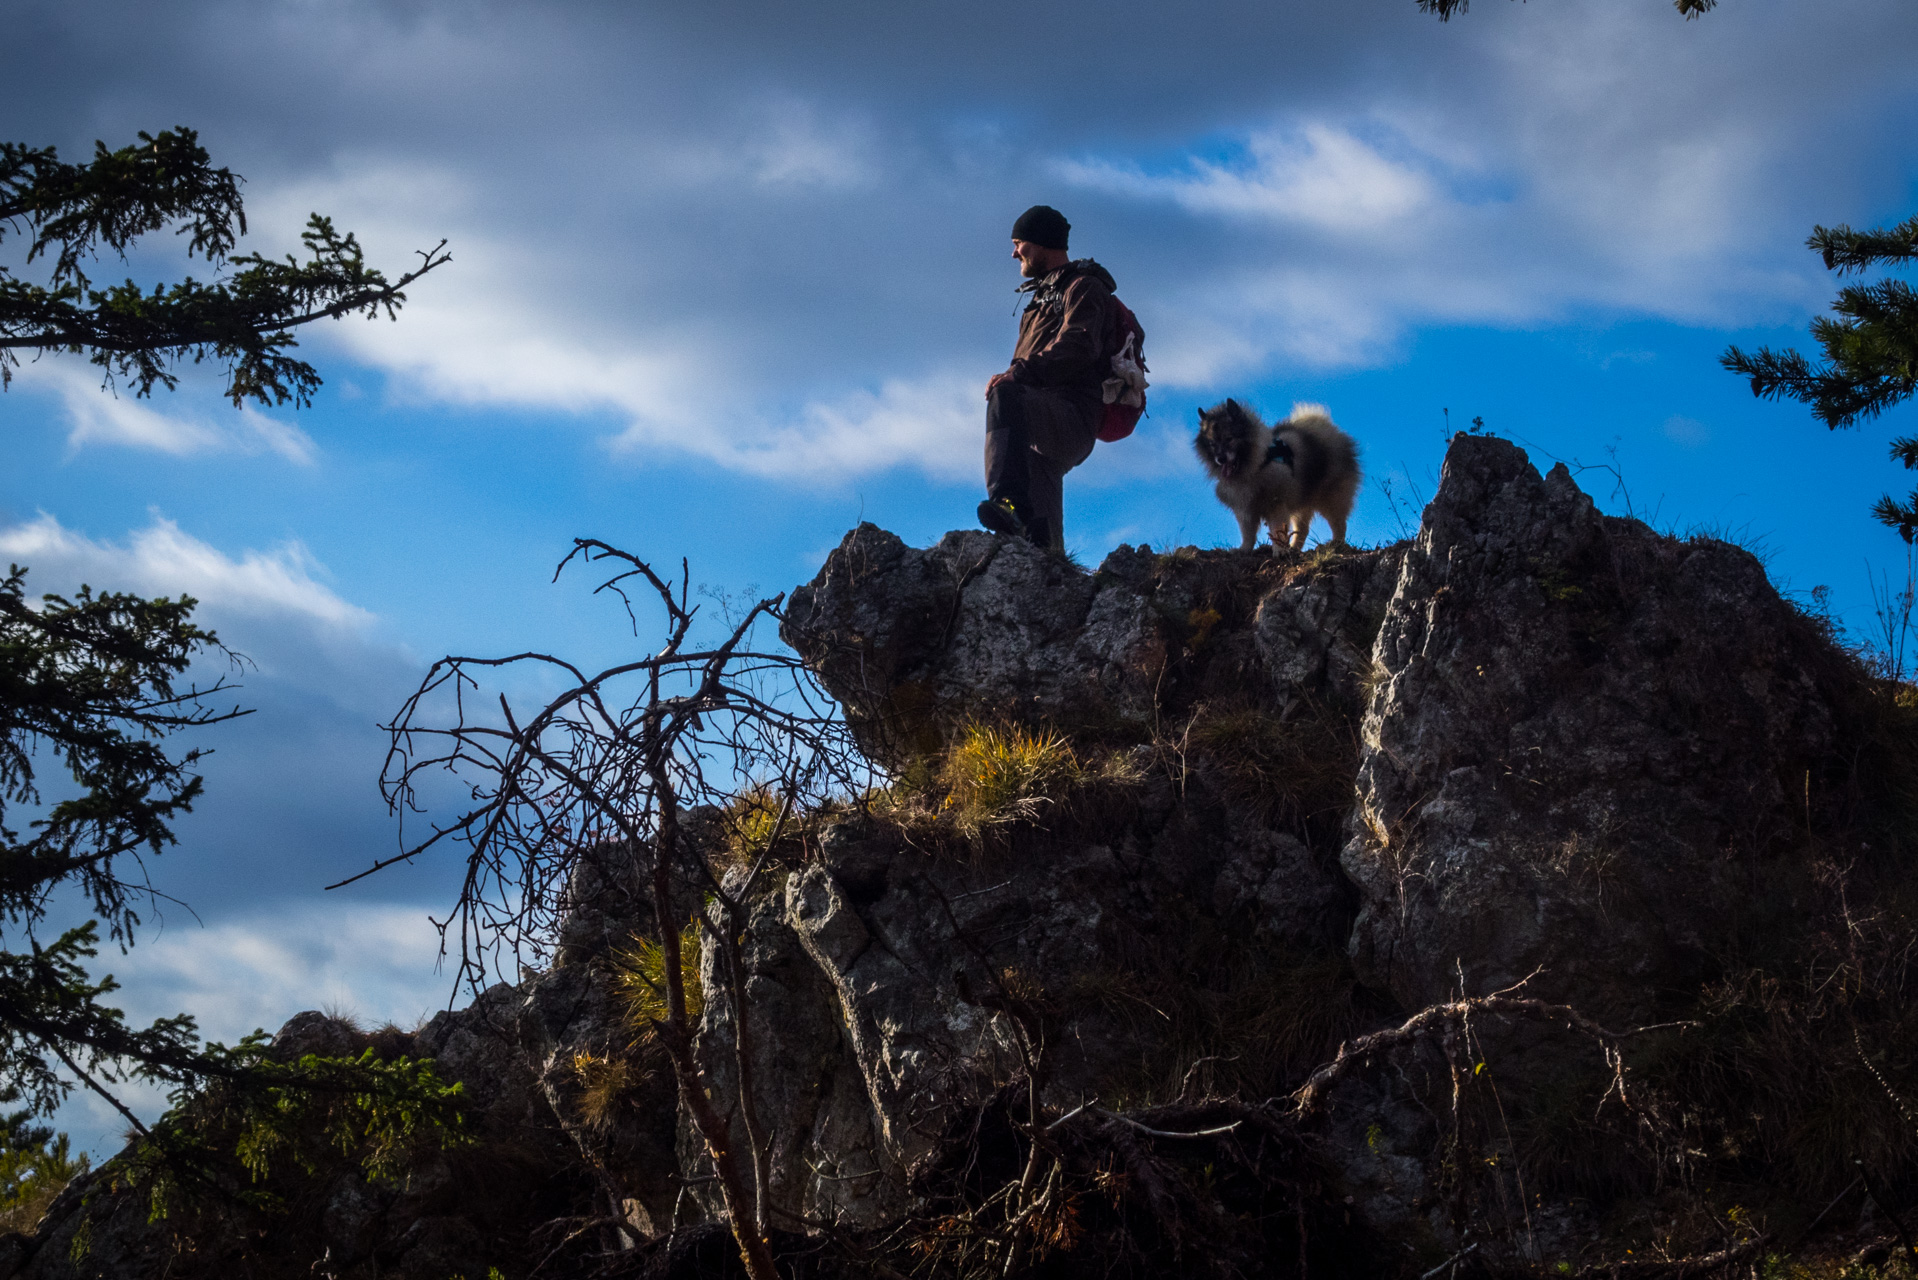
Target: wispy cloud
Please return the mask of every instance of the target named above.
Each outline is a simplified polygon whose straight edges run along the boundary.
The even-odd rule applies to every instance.
[[[571,298],[559,302],[529,287],[558,269],[538,251],[473,229],[456,231],[455,265],[414,290],[403,324],[346,324],[324,333],[360,359],[402,375],[401,392],[462,403],[544,408],[624,420],[607,439],[615,457],[677,452],[748,474],[827,484],[903,466],[942,479],[970,476],[977,471],[984,374],[938,373],[918,378],[895,378],[782,410],[758,398],[769,389],[739,375],[740,343],[757,339],[751,331],[731,339],[705,322],[660,324]],[[347,211],[371,242],[395,245],[414,243],[429,235],[459,180],[444,174],[396,174],[374,166],[349,181],[274,196],[274,210],[317,204]],[[814,139],[813,124],[801,113],[754,158],[754,181],[832,184],[859,181],[858,161]],[[794,332],[795,345],[811,346],[812,336]]]
[[[769,186],[793,189],[855,190],[871,186],[879,175],[874,160],[874,143],[867,129],[855,121],[827,122],[816,104],[794,97],[786,97],[763,106],[764,123],[753,131],[760,136],[742,149],[758,181]]]
[[[205,925],[183,918],[112,960],[130,1004],[146,1016],[193,1010],[207,1037],[231,1041],[259,1027],[272,1032],[296,1011],[330,1008],[372,1024],[390,1020],[406,1027],[445,1004],[454,990],[450,976],[437,972],[439,939],[424,907],[315,901],[251,913]]]
[[[1074,159],[1057,162],[1056,171],[1064,180],[1083,187],[1137,198],[1170,200],[1193,212],[1307,225],[1336,234],[1361,236],[1400,231],[1438,199],[1437,185],[1416,165],[1389,158],[1350,131],[1322,121],[1310,121],[1292,130],[1256,130],[1245,139],[1243,157],[1233,164],[1193,157],[1170,172],[1151,173],[1134,163],[1105,159]]]
[[[1710,442],[1712,434],[1708,425],[1696,419],[1680,415],[1672,415],[1665,419],[1661,427],[1662,434],[1671,441],[1687,448],[1700,448]]]
[[[810,402],[789,418],[768,423],[739,408],[708,423],[639,418],[613,442],[617,452],[635,452],[662,447],[677,449],[748,474],[830,482],[896,467],[910,467],[938,479],[966,479],[978,474],[983,437],[984,405],[981,381],[957,373],[916,380],[890,379],[876,391],[855,391],[829,402]]]
[[[275,454],[298,466],[312,466],[318,449],[306,432],[246,405],[236,411],[229,407],[217,416],[199,407],[175,414],[159,411],[152,402],[102,388],[99,379],[79,366],[57,361],[25,366],[17,376],[24,387],[43,386],[59,396],[69,424],[69,447],[112,446],[146,450],[178,456],[229,453],[246,455]]]
[[[369,1028],[388,1021],[407,1028],[446,1004],[453,987],[447,975],[437,972],[438,936],[422,906],[316,901],[270,907],[203,925],[183,915],[124,954],[106,952],[96,964],[97,973],[111,972],[122,985],[113,998],[137,1025],[182,1012],[193,1013],[205,1038],[231,1043],[258,1028],[273,1032],[295,1013],[316,1008],[348,1015]],[[125,1121],[93,1095],[79,1090],[60,1111],[55,1123],[100,1156],[119,1148]],[[162,1090],[132,1082],[118,1090],[143,1118],[151,1121],[166,1106]]]
[[[175,522],[156,514],[146,528],[133,532],[124,544],[96,541],[64,527],[54,516],[43,513],[33,520],[0,529],[0,557],[28,564],[35,573],[31,585],[52,588],[85,581],[104,589],[132,591],[152,595],[191,595],[216,614],[293,616],[335,628],[358,628],[373,622],[372,614],[342,599],[313,575],[324,570],[297,540],[267,551],[246,550],[237,559],[182,531]]]
[[[1858,0],[1868,48],[1813,10],[1764,0],[1765,18],[1677,25],[1663,8],[1569,1],[1439,26],[1409,10],[1355,25],[1340,4],[1226,5],[1234,40],[1153,6],[1067,4],[1059,20],[1106,31],[1113,63],[1143,69],[1117,82],[1096,62],[1023,77],[976,25],[941,11],[794,10],[758,0],[731,9],[563,7],[535,19],[432,0],[399,9],[363,2],[233,18],[220,44],[194,45],[135,6],[112,21],[47,20],[67,46],[49,94],[140,32],[182,66],[222,66],[223,128],[241,146],[255,226],[294,229],[317,207],[355,229],[382,265],[450,236],[455,263],[413,290],[402,323],[321,325],[301,336],[386,372],[389,395],[578,417],[630,463],[675,452],[811,484],[904,467],[943,477],[971,469],[970,448],[946,448],[945,425],[974,415],[944,384],[980,383],[1005,360],[1013,321],[1004,299],[1003,231],[1022,202],[1060,199],[1145,320],[1160,387],[1212,394],[1248,377],[1388,364],[1420,328],[1649,317],[1720,325],[1797,317],[1829,291],[1799,242],[1813,219],[1890,189],[1905,143],[1885,124],[1918,86],[1911,7],[1902,0]],[[310,458],[306,437],[243,419],[164,417],[88,390],[69,399],[74,441],[188,452],[244,448]],[[327,96],[340,110],[325,124],[257,104]],[[271,48],[276,55],[226,67],[237,48]]]

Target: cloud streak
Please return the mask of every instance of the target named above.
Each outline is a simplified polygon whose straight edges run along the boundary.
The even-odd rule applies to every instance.
[[[182,531],[176,523],[156,513],[148,527],[133,532],[124,544],[96,541],[66,528],[54,517],[44,512],[35,519],[0,529],[0,556],[30,565],[35,573],[34,584],[91,582],[105,589],[152,595],[191,595],[214,615],[291,619],[352,632],[373,623],[373,615],[339,597],[313,575],[324,571],[300,541],[289,542],[269,551],[246,550],[237,559]]]
[[[219,415],[190,409],[186,414],[162,412],[146,401],[102,387],[99,380],[74,364],[51,361],[42,365],[29,365],[16,376],[22,387],[50,389],[60,400],[69,425],[68,444],[72,450],[98,446],[131,448],[182,457],[216,454],[275,455],[297,466],[311,467],[319,451],[311,438],[300,428],[268,416],[249,405]]]
[[[1247,136],[1243,161],[1229,164],[1198,157],[1189,158],[1180,171],[1151,175],[1138,165],[1103,159],[1061,161],[1055,168],[1061,178],[1076,186],[1144,200],[1167,199],[1194,213],[1306,226],[1337,235],[1370,238],[1400,232],[1436,199],[1434,183],[1416,167],[1389,159],[1346,129],[1321,121],[1308,121],[1294,131],[1262,130]]]
[[[193,4],[203,42],[111,0],[62,9],[35,2],[65,73],[56,83],[20,63],[22,93],[93,102],[158,100],[216,124],[250,185],[254,224],[288,234],[316,207],[356,229],[382,264],[449,236],[455,263],[414,288],[403,323],[317,326],[307,339],[388,374],[389,393],[408,401],[573,416],[629,467],[678,456],[814,487],[907,468],[944,481],[970,472],[978,385],[1005,362],[1014,328],[1003,233],[1016,209],[1037,199],[1069,203],[1079,248],[1105,260],[1146,325],[1161,388],[1207,396],[1248,379],[1383,365],[1422,327],[1642,318],[1731,325],[1792,318],[1821,303],[1825,281],[1797,245],[1810,222],[1879,192],[1911,145],[1881,124],[1918,93],[1918,21],[1904,0],[1856,0],[1847,23],[1775,0],[1683,25],[1661,6],[1577,0],[1490,12],[1442,27],[1405,7],[1355,16],[1343,3],[1225,4],[1204,24],[1143,4],[1066,3],[1057,20],[1109,31],[1113,59],[1136,70],[1118,83],[1093,60],[1027,76],[976,16],[824,6],[799,17],[760,0],[708,11],[569,3],[530,18],[505,6],[335,0],[265,16],[223,0]],[[262,421],[162,416],[65,390],[75,445],[112,443],[181,454],[252,449],[310,462],[312,442]],[[132,40],[159,46],[182,76],[146,79],[123,58]],[[324,121],[280,103],[335,101]],[[1844,38],[1845,28],[1873,30],[1869,48]]]
[[[271,906],[207,923],[184,921],[146,937],[125,954],[104,954],[95,972],[112,972],[122,985],[113,997],[135,1026],[184,1011],[195,1013],[202,1037],[230,1044],[258,1028],[273,1033],[295,1013],[316,1008],[350,1016],[369,1028],[387,1021],[409,1028],[447,1003],[453,984],[437,970],[439,940],[424,908],[397,904],[315,902]],[[97,1155],[112,1154],[120,1145],[125,1121],[92,1094],[77,1091],[54,1119],[56,1124]],[[119,1091],[145,1121],[155,1119],[167,1104],[162,1089],[131,1082]]]

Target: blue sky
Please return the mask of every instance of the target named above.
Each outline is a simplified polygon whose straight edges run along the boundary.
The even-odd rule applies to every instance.
[[[921,545],[968,523],[976,500],[983,381],[1007,360],[1018,315],[1006,230],[1027,204],[1054,203],[1074,221],[1073,250],[1105,262],[1148,332],[1153,417],[1068,479],[1068,545],[1089,565],[1119,542],[1220,545],[1235,535],[1187,448],[1194,409],[1230,393],[1279,414],[1295,399],[1323,400],[1362,444],[1369,476],[1352,528],[1361,543],[1399,537],[1434,484],[1448,413],[1573,462],[1606,508],[1755,542],[1788,588],[1824,585],[1855,630],[1871,624],[1866,566],[1902,567],[1903,547],[1865,509],[1904,480],[1884,451],[1912,414],[1833,436],[1796,407],[1760,404],[1716,363],[1725,344],[1794,344],[1835,287],[1802,243],[1813,223],[1877,224],[1918,210],[1918,10],[1906,0],[1732,0],[1688,24],[1663,0],[1485,0],[1447,25],[1418,14],[1412,0],[1261,0],[1178,7],[1137,3],[505,4],[328,0],[171,4],[14,0],[0,66],[7,137],[68,155],[183,123],[245,178],[253,249],[284,252],[311,210],[330,213],[394,273],[444,236],[454,262],[417,285],[398,324],[345,322],[301,335],[328,383],[310,410],[232,410],[205,369],[149,402],[113,398],[84,362],[30,363],[0,401],[0,555],[31,565],[36,589],[94,586],[196,595],[206,618],[257,664],[242,677],[254,717],[213,733],[208,794],[155,878],[191,905],[110,965],[143,1017],[189,1007],[224,1038],[320,1004],[406,1022],[448,997],[424,916],[450,899],[450,864],[402,868],[330,895],[321,886],[395,847],[376,788],[386,718],[433,656],[534,646],[602,659],[633,646],[620,616],[550,571],[577,534],[674,562],[720,590],[788,590],[862,517]],[[182,267],[161,237],[124,268],[150,282]],[[115,1126],[78,1103],[66,1118],[97,1145]]]

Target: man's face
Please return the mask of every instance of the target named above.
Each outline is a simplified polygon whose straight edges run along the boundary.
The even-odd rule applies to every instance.
[[[1019,261],[1021,276],[1027,278],[1036,278],[1049,273],[1053,251],[1032,242],[1014,238],[1012,242],[1012,256]]]

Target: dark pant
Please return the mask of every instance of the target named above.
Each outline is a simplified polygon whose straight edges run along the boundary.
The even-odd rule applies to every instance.
[[[1034,541],[1044,546],[1063,548],[1063,474],[1083,462],[1093,449],[1102,406],[1086,396],[1001,383],[988,399],[985,471],[988,497],[1010,499],[1028,515]]]

